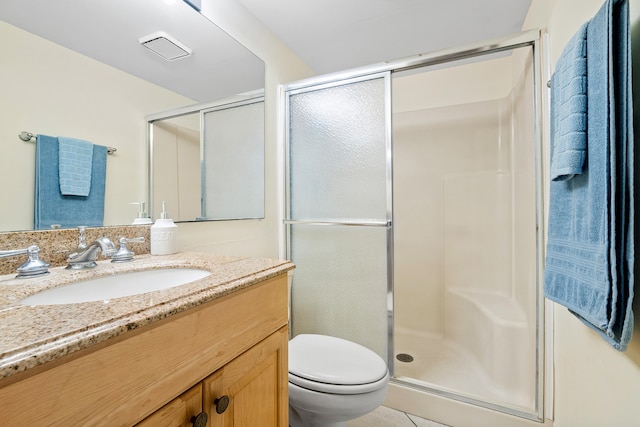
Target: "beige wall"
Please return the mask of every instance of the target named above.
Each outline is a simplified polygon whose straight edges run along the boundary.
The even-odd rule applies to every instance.
[[[146,199],[147,161],[145,115],[190,104],[193,101],[55,44],[0,21],[0,39],[12,41],[3,45],[3,56],[0,68],[0,91],[2,98],[0,109],[0,169],[3,175],[3,188],[0,194],[0,204],[3,208],[0,231],[32,229],[33,225],[33,201],[35,144],[23,142],[16,135],[22,131],[59,136],[69,136],[88,140],[96,144],[117,147],[117,154],[108,157],[105,202],[105,224],[130,224],[138,209],[128,203]]]
[[[555,427],[640,426],[640,323],[640,314],[636,301],[636,315],[635,334],[626,353],[621,353],[615,350],[561,306],[552,303],[554,318],[554,330],[553,334],[555,367],[554,394]],[[547,27],[550,35],[550,57],[552,70],[565,44],[582,23],[591,18],[603,4],[603,0],[533,0],[524,29]],[[630,0],[634,22],[638,25],[637,18],[640,7],[640,0]],[[638,286],[636,285],[636,300],[638,300]]]

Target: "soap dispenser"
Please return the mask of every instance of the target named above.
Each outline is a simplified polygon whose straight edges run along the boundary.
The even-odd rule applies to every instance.
[[[152,224],[153,223],[151,219],[152,218],[149,218],[145,207],[146,205],[144,201],[140,201],[142,202],[133,202],[129,204],[135,205],[139,205],[139,210],[136,217],[132,223],[132,225]]]
[[[168,216],[166,209],[166,204],[163,200],[162,205],[162,211],[159,218],[156,221],[150,228],[150,249],[151,255],[167,255],[177,253],[178,249],[177,232],[177,225]]]

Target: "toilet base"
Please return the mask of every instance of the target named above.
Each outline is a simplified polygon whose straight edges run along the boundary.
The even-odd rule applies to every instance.
[[[289,427],[347,427],[347,421],[326,422],[315,420],[317,421],[311,420],[305,424],[300,417],[296,411],[296,410],[289,406]]]
[[[315,423],[311,422],[311,423],[304,424],[302,420],[298,414],[293,408],[289,407],[289,427],[347,427],[347,421],[336,422],[332,423]]]
[[[368,393],[345,395],[335,395],[308,390],[289,382],[289,426],[294,427],[335,427],[346,426],[347,422],[371,412],[381,405],[385,398],[387,392],[388,372],[384,386],[377,390]]]

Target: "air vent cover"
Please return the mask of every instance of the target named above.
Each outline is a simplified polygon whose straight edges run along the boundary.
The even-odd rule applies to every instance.
[[[169,35],[163,32],[157,32],[141,38],[138,40],[143,46],[162,57],[166,60],[170,61],[191,55],[191,49]]]

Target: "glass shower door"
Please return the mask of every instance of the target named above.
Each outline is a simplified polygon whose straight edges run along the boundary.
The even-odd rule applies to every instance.
[[[288,257],[297,265],[292,282],[292,335],[315,333],[340,337],[365,345],[388,361],[391,348],[391,256],[392,234],[391,230],[390,83],[389,72],[375,75],[328,84],[286,90],[288,145],[286,232]]]

